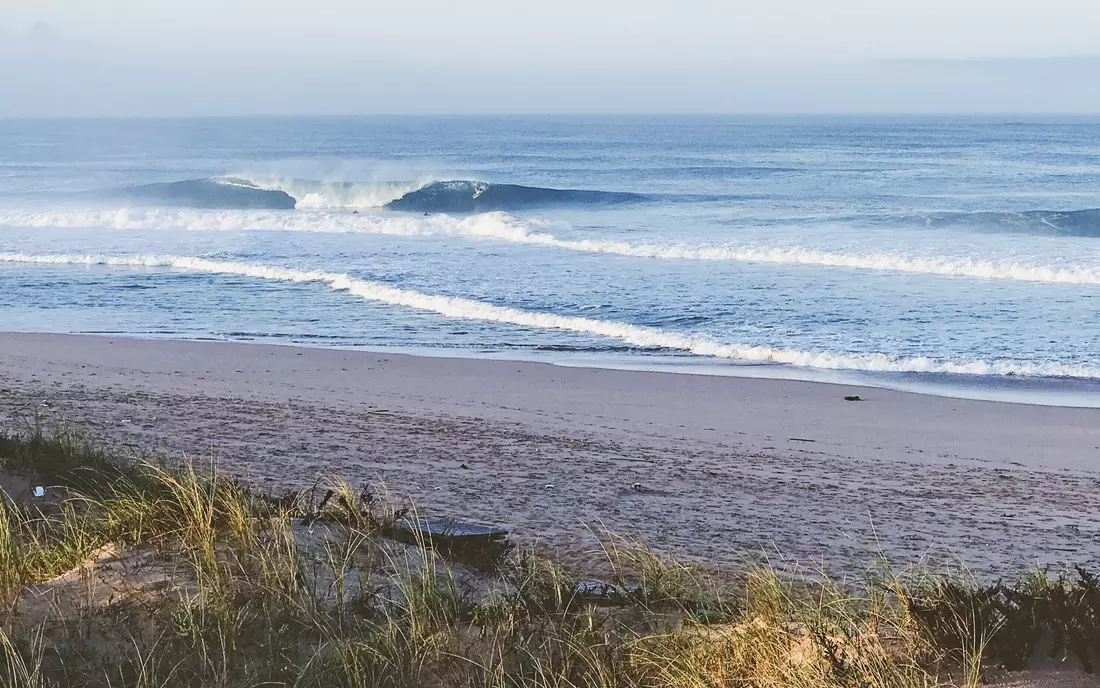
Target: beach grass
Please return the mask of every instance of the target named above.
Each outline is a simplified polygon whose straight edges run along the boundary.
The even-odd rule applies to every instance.
[[[14,688],[50,686],[140,687],[215,686],[554,688],[781,686],[914,688],[978,685],[993,672],[1024,667],[1045,642],[1048,654],[1075,655],[1088,671],[1100,637],[1100,581],[1088,572],[1030,573],[1011,585],[944,576],[895,575],[884,562],[867,580],[837,582],[821,571],[795,572],[754,565],[725,575],[671,560],[630,539],[604,534],[605,581],[585,581],[533,547],[480,553],[444,550],[425,537],[395,538],[397,524],[418,519],[415,510],[333,479],[319,492],[270,496],[241,485],[209,466],[130,459],[104,452],[77,432],[34,429],[0,436],[0,471],[30,477],[50,487],[45,498],[0,499],[0,682]]]

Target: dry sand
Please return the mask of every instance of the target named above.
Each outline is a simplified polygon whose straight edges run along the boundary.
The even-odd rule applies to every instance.
[[[1100,565],[1100,411],[974,401],[805,382],[572,368],[551,365],[229,343],[162,341],[68,335],[0,334],[0,427],[16,429],[36,416],[85,428],[105,442],[219,462],[220,468],[273,491],[313,485],[320,474],[339,473],[353,483],[382,483],[427,511],[505,526],[523,539],[539,539],[579,566],[594,562],[592,527],[641,536],[652,546],[671,555],[727,566],[764,553],[774,562],[795,562],[845,573],[866,569],[879,549],[898,567],[925,559],[941,562],[957,558],[983,576],[1010,575],[1035,563]]]

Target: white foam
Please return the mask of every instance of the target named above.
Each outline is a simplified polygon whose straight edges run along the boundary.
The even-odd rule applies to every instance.
[[[720,261],[827,267],[930,275],[1059,284],[1100,285],[1100,266],[1085,264],[1039,265],[1016,261],[997,261],[948,256],[915,257],[885,252],[845,253],[798,247],[750,246],[723,246],[633,243],[618,241],[562,239],[545,230],[545,224],[521,220],[499,211],[462,218],[441,214],[422,217],[403,214],[366,213],[362,214],[283,211],[211,211],[164,209],[122,209],[35,213],[0,213],[0,225],[19,227],[101,227],[130,230],[156,230],[160,229],[241,231],[250,230],[354,233],[401,236],[442,236],[472,238],[549,247],[574,251],[663,260]]]
[[[900,357],[877,353],[836,353],[790,350],[721,342],[707,337],[597,319],[527,311],[467,299],[427,294],[333,272],[295,269],[181,256],[32,255],[15,253],[0,253],[0,262],[44,264],[126,266],[169,268],[215,274],[237,275],[269,280],[299,283],[319,283],[367,300],[431,312],[448,317],[503,323],[534,328],[563,330],[612,338],[640,347],[657,347],[684,351],[703,356],[761,363],[775,363],[814,368],[898,372],[931,372],[976,375],[1007,375],[1053,377],[1100,378],[1100,366],[1026,362],[1006,360],[954,362],[924,357]]]
[[[255,210],[215,210],[122,208],[111,210],[91,210],[0,213],[0,226],[39,228],[103,228],[123,230],[244,231],[282,231],[332,233],[350,233],[415,237],[436,236],[483,238],[520,242],[531,233],[531,224],[500,212],[495,212],[459,218],[443,214],[424,216],[382,213],[312,212]]]
[[[1073,265],[1058,267],[941,256],[911,257],[888,253],[845,254],[795,247],[731,247],[675,245],[633,244],[626,242],[587,240],[562,240],[549,233],[529,232],[518,238],[513,231],[503,239],[585,252],[670,260],[725,261],[829,267],[958,277],[1070,284],[1100,284],[1100,267]]]
[[[269,191],[281,191],[294,198],[298,209],[358,209],[379,208],[423,186],[425,182],[326,182],[245,175],[241,176],[214,178],[221,184],[248,186]]]

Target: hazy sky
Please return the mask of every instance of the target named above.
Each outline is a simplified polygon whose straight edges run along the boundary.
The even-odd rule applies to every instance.
[[[1098,0],[671,0],[558,0],[552,1],[329,0],[0,0],[0,116],[231,114],[331,114],[385,112],[623,112],[1100,111],[1100,57],[1100,9]]]

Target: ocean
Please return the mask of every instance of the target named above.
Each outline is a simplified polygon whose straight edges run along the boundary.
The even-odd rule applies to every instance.
[[[777,117],[366,117],[0,121],[0,329],[262,342],[545,361],[566,364],[808,379],[1038,403],[1100,406],[1100,118]]]

